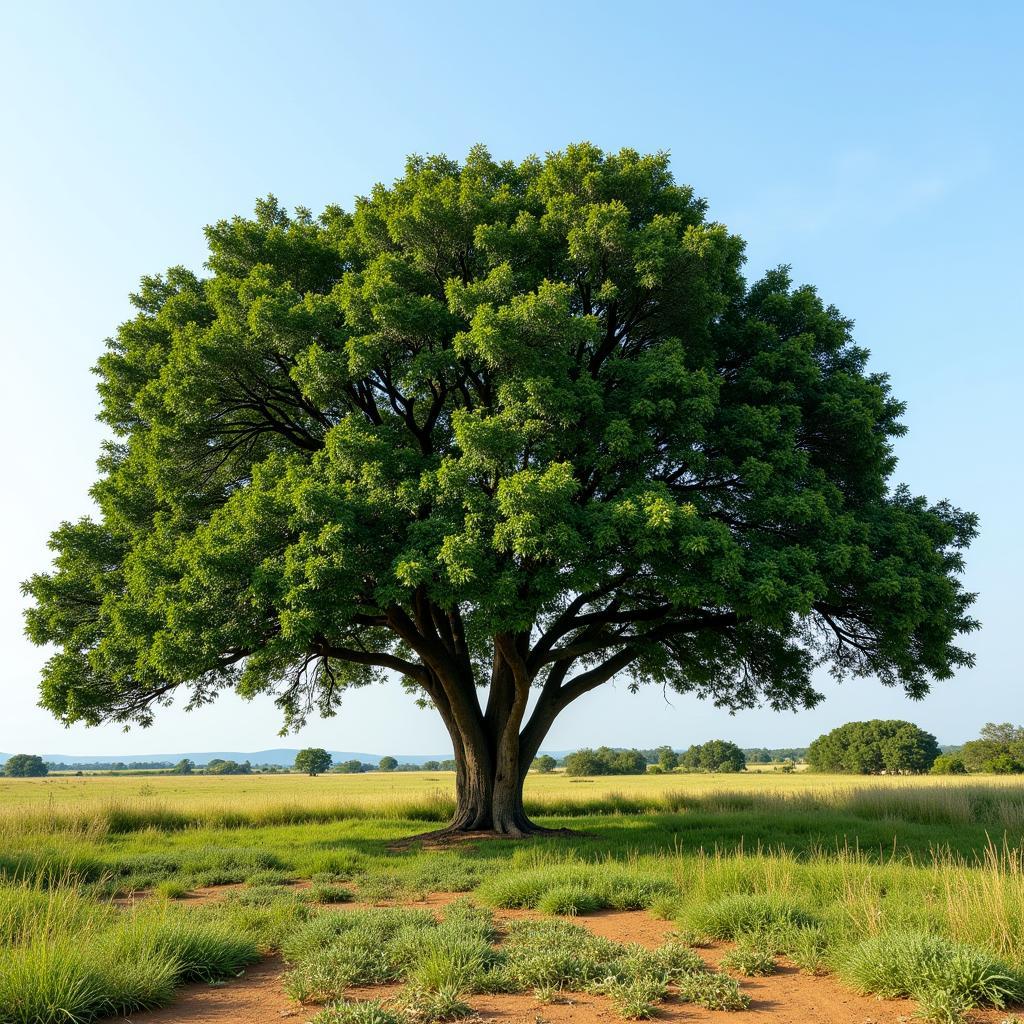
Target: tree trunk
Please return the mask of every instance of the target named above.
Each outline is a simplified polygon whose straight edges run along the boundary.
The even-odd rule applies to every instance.
[[[455,815],[449,825],[438,834],[452,833],[485,832],[512,837],[519,837],[546,831],[530,821],[524,810],[522,793],[524,774],[519,771],[518,758],[518,737],[514,754],[507,750],[478,749],[461,737],[461,742],[456,743],[456,788],[457,802]]]
[[[533,754],[523,749],[517,729],[513,725],[503,731],[503,738],[496,739],[485,731],[474,740],[451,728],[456,764],[456,810],[451,822],[444,828],[417,838],[441,838],[470,833],[481,833],[518,838],[539,834],[565,834],[566,830],[547,829],[532,822],[524,811],[523,786]],[[522,763],[521,754],[530,756]]]

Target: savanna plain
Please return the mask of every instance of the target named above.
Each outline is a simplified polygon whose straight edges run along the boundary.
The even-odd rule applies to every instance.
[[[417,772],[405,774],[201,777],[77,776],[0,780],[0,1020],[5,1024],[68,1024],[129,1018],[137,1024],[309,1020],[322,1024],[425,1024],[462,1018],[552,1024],[630,1019],[864,1022],[1012,1020],[1024,1002],[1024,783],[998,776],[857,778],[811,774],[676,775],[575,779],[556,773],[527,779],[527,811],[543,825],[572,829],[571,835],[523,840],[405,841],[444,823],[454,807],[452,774]]]

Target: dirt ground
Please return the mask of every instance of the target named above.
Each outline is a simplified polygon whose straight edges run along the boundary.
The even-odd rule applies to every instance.
[[[741,979],[741,988],[752,998],[748,1011],[710,1011],[670,999],[660,1006],[659,1020],[673,1024],[729,1021],[733,1024],[914,1024],[914,1003],[862,997],[848,990],[831,978],[806,976],[783,960],[776,974],[761,978]],[[284,994],[280,981],[285,968],[280,959],[270,958],[247,969],[239,979],[224,983],[186,985],[172,1006],[159,1010],[137,1013],[126,1019],[134,1024],[305,1024],[319,1007],[298,1005]],[[501,1024],[619,1024],[620,1018],[605,997],[574,993],[562,1002],[541,1004],[530,993],[467,996],[480,1021]],[[654,947],[662,945],[673,926],[642,911],[606,911],[573,919],[602,937]],[[398,986],[351,989],[349,996],[356,999],[386,998],[398,992]],[[999,1024],[1008,1014],[998,1011],[974,1011],[971,1024]],[[730,946],[724,943],[698,952],[714,967]],[[458,896],[437,893],[418,905],[441,909]],[[539,917],[530,911],[501,911],[497,918]],[[197,901],[219,898],[217,890],[202,890],[191,897]],[[337,907],[338,913],[367,906],[351,902]]]

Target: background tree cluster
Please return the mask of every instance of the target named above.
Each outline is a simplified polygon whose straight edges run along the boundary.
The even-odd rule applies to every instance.
[[[679,767],[688,771],[698,771],[726,773],[744,771],[746,764],[746,759],[742,750],[733,742],[717,739],[701,744],[693,745],[679,756]]]
[[[935,737],[912,723],[900,720],[871,720],[847,723],[817,738],[808,748],[807,759],[810,768],[815,771],[863,774],[915,774],[929,771],[941,752]]]
[[[798,763],[806,760],[807,752],[807,747],[775,748],[757,747],[759,748],[747,748],[743,751],[747,764],[778,764],[788,762]]]
[[[583,748],[567,756],[564,760],[564,766],[567,774],[573,776],[630,775],[644,774],[647,770],[647,761],[642,752],[636,749],[618,750],[605,746],[594,748]]]
[[[1024,728],[1010,723],[988,723],[981,729],[979,738],[968,742],[937,760],[935,770],[943,773],[960,774],[968,771],[973,772],[1004,774],[1024,773]]]
[[[252,765],[248,760],[242,763],[227,759],[215,758],[209,761],[205,768],[205,773],[209,775],[229,775],[252,774]]]
[[[42,758],[36,755],[22,754],[17,754],[11,756],[4,764],[3,775],[10,777],[42,777],[48,775],[48,769]]]

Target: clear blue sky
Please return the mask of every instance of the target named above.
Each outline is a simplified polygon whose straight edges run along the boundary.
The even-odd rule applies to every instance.
[[[515,3],[508,4],[12,3],[0,29],[0,172],[5,206],[0,251],[0,414],[3,418],[5,496],[0,504],[0,750],[83,753],[262,748],[278,744],[274,708],[230,699],[193,715],[171,710],[148,732],[64,730],[34,705],[42,655],[22,638],[18,581],[46,563],[45,537],[59,520],[84,514],[100,435],[90,368],[114,326],[128,314],[127,296],[141,274],[203,261],[202,225],[252,208],[253,199],[272,191],[289,205],[350,204],[353,196],[399,174],[407,152],[461,154],[480,141],[501,158],[518,158],[586,138],[604,147],[670,150],[675,175],[710,200],[712,215],[747,238],[750,275],[782,262],[857,321],[857,336],[910,405],[898,476],[931,498],[946,497],[981,514],[982,532],[968,563],[984,630],[971,639],[979,664],[916,705],[868,680],[845,685],[814,713],[747,712],[732,718],[690,699],[612,689],[589,696],[549,736],[552,749],[599,743],[684,745],[718,735],[748,744],[789,745],[853,717],[909,716],[948,742],[969,738],[986,719],[1022,721],[1021,619],[1022,321],[1022,7],[1018,4]],[[297,739],[339,749],[405,753],[445,749],[443,728],[389,687],[353,695],[339,719],[311,724]]]

